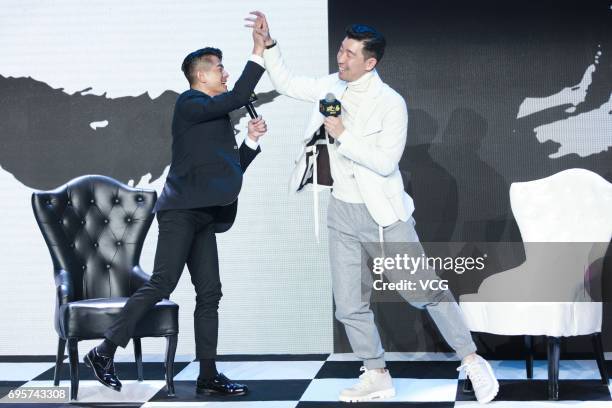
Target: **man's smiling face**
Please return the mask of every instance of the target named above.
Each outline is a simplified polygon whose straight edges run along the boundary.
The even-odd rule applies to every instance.
[[[198,75],[203,83],[207,91],[206,93],[212,96],[218,95],[228,91],[227,85],[227,81],[229,77],[229,73],[225,69],[220,59],[216,56],[209,56],[208,62],[203,65],[207,66],[199,72]]]
[[[358,79],[366,73],[372,70],[376,64],[376,58],[365,58],[363,52],[363,42],[358,40],[353,39],[346,37],[342,42],[337,55],[337,60],[339,72],[339,78],[345,81],[350,82]]]

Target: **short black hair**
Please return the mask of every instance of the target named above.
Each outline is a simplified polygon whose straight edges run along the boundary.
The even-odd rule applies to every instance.
[[[384,54],[386,43],[384,36],[374,28],[370,26],[359,24],[352,24],[347,27],[345,31],[348,38],[361,41],[363,42],[363,53],[366,60],[370,58],[375,58],[379,64]]]
[[[191,85],[195,82],[195,69],[198,63],[199,63],[211,56],[215,56],[222,60],[222,52],[220,49],[211,47],[207,47],[194,51],[187,55],[183,61],[181,68],[185,76]]]

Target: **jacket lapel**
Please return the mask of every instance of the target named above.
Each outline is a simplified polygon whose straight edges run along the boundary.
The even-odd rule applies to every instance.
[[[375,69],[373,73],[372,81],[366,94],[366,97],[359,107],[356,118],[355,129],[359,129],[366,130],[368,122],[374,111],[373,107],[382,93],[384,84],[380,78],[377,71]]]

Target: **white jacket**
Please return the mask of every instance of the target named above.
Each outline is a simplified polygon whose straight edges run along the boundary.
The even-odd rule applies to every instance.
[[[406,104],[402,96],[383,83],[375,71],[364,103],[359,107],[352,133],[347,130],[341,135],[337,152],[351,160],[356,181],[365,204],[370,214],[379,226],[387,226],[399,220],[405,221],[409,219],[414,210],[413,200],[405,191],[398,164],[402,156],[406,142],[408,117]],[[285,65],[278,45],[264,51],[265,67],[274,86],[279,93],[312,103],[312,113],[302,141],[304,148],[296,161],[296,166],[290,178],[290,191],[297,192],[303,188],[308,175],[313,174],[315,183],[314,190],[316,195],[319,188],[316,184],[316,169],[311,169],[316,161],[308,158],[315,146],[307,147],[313,136],[323,123],[324,117],[319,111],[319,101],[329,93],[334,94],[339,100],[347,85],[346,81],[340,80],[337,73],[317,79],[294,75]]]

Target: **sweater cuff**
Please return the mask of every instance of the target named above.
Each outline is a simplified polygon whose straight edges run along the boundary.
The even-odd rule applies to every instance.
[[[250,61],[254,62],[259,65],[263,68],[265,68],[264,60],[263,57],[260,56],[255,54],[252,54],[249,59]]]
[[[280,48],[278,44],[278,43],[276,43],[277,45],[271,48],[266,48],[263,53],[263,58],[265,62],[271,58],[279,58],[280,54]]]

